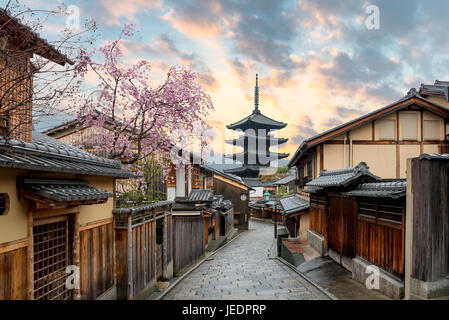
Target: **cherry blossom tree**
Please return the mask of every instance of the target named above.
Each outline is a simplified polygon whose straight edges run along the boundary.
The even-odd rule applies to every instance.
[[[149,61],[141,60],[130,64],[126,62],[122,48],[124,40],[135,36],[135,30],[133,25],[125,25],[118,39],[108,42],[97,50],[84,54],[82,61],[77,67],[78,74],[84,77],[93,73],[99,80],[98,88],[90,94],[80,111],[78,117],[81,126],[85,128],[95,128],[94,134],[88,135],[89,144],[96,149],[100,149],[105,152],[107,157],[120,160],[123,164],[132,166],[138,173],[142,173],[139,167],[143,160],[155,156],[161,159],[167,160],[174,145],[187,150],[187,144],[195,140],[201,144],[205,144],[197,127],[205,126],[205,118],[213,108],[211,98],[197,82],[197,73],[180,66],[171,67],[164,82],[157,86],[151,86],[151,65]],[[101,56],[101,62],[94,61],[94,56]]]

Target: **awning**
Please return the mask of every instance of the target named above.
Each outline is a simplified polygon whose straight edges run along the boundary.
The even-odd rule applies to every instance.
[[[92,204],[104,202],[109,198],[113,196],[113,194],[90,186],[88,182],[79,180],[58,180],[36,179],[24,179],[20,184],[21,190],[24,197],[32,200],[50,203],[73,202],[83,202],[79,204]]]

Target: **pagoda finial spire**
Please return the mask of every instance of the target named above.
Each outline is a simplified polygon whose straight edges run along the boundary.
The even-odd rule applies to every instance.
[[[256,81],[254,103],[256,113],[257,112],[259,111],[259,95],[258,78],[258,74],[256,74]]]

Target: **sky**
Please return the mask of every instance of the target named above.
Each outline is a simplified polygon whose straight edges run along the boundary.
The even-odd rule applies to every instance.
[[[191,0],[187,1],[163,0],[74,0],[65,4],[79,6],[81,19],[94,19],[97,23],[100,42],[115,39],[124,23],[134,23],[140,31],[140,37],[126,43],[127,59],[145,58],[151,62],[155,80],[162,81],[169,67],[178,64],[184,65],[199,73],[199,81],[211,96],[215,109],[207,120],[210,126],[227,135],[225,125],[238,121],[252,112],[254,94],[255,74],[259,73],[260,109],[262,113],[279,121],[288,123],[287,127],[278,132],[277,136],[291,139],[278,150],[293,154],[302,140],[373,110],[380,108],[401,98],[412,87],[419,88],[421,83],[432,83],[436,80],[449,80],[449,52],[446,31],[449,26],[449,0],[419,0],[301,0],[297,1],[287,0]],[[55,38],[66,23],[62,17],[51,22],[41,33],[42,37]],[[372,23],[373,11],[366,11],[372,4],[379,9],[379,25],[374,28],[367,28],[367,21]],[[48,8],[50,2],[41,0],[30,0],[24,2],[32,8]],[[223,149],[222,138],[212,146],[220,153]]]

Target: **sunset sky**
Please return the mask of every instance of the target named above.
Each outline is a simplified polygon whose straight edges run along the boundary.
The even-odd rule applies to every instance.
[[[97,21],[101,41],[117,38],[123,23],[135,23],[139,29],[141,38],[127,44],[127,56],[129,60],[144,58],[152,62],[155,79],[161,79],[171,65],[182,64],[198,72],[201,83],[211,95],[215,108],[208,121],[211,126],[224,132],[226,124],[238,121],[252,112],[255,74],[259,74],[260,96],[260,109],[266,115],[289,124],[278,135],[291,139],[280,151],[293,153],[303,139],[390,103],[404,96],[411,87],[419,87],[421,83],[432,83],[436,80],[449,80],[449,44],[447,40],[449,1],[441,0],[419,1],[401,0],[369,1],[347,0],[342,1],[328,0],[255,0],[183,1],[161,0],[75,0],[64,3],[80,6],[81,19],[92,18]],[[370,30],[365,26],[366,14],[365,9],[370,4],[380,8],[380,30]],[[40,35],[53,40],[65,25],[65,17],[52,21]],[[46,8],[48,1],[34,0],[26,2],[31,8]],[[218,141],[214,146],[220,153]]]

